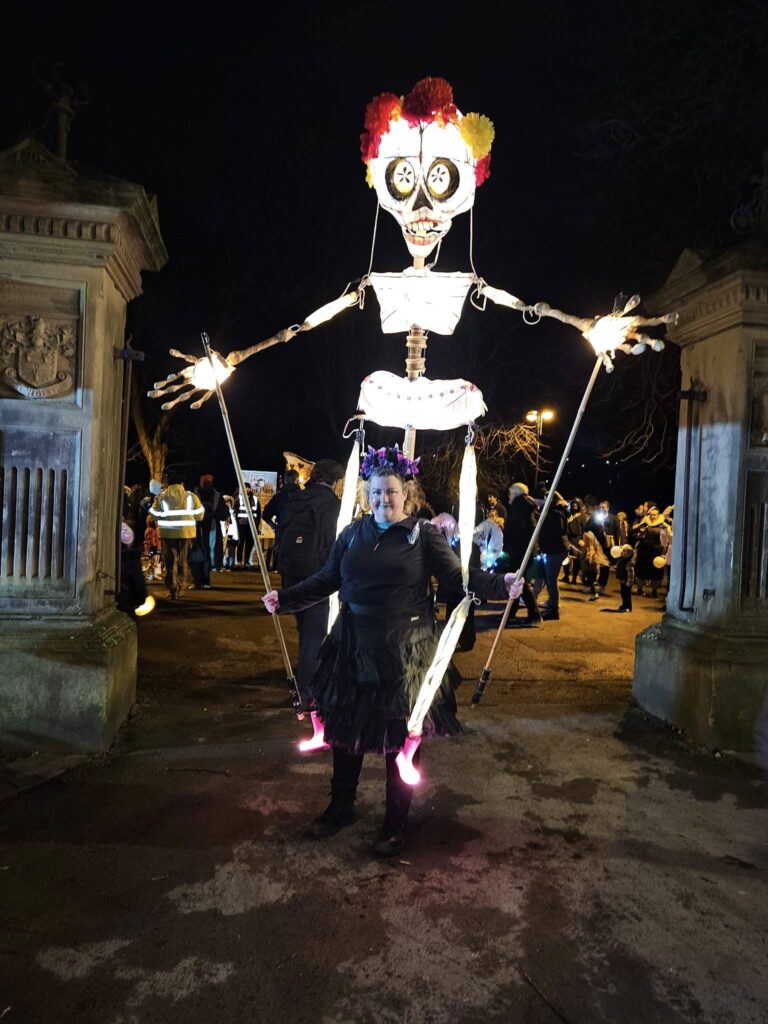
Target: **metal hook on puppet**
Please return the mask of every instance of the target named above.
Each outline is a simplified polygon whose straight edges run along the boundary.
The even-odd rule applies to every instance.
[[[365,420],[365,415],[362,413],[356,413],[346,421],[343,429],[342,436],[343,439],[347,439],[362,432],[363,432],[363,424]],[[350,428],[350,426],[355,420],[358,421],[357,426]]]
[[[413,758],[419,748],[422,739],[421,735],[409,734],[401,751],[397,754],[396,763],[401,780],[406,784],[413,786],[418,784],[421,780],[421,775],[417,769],[413,764]]]
[[[542,317],[534,306],[527,306],[522,312],[523,322],[529,326],[534,326],[541,322]]]
[[[487,305],[488,297],[485,293],[486,281],[482,278],[476,276],[473,281],[474,288],[470,294],[470,301],[474,308],[481,312],[485,312]]]

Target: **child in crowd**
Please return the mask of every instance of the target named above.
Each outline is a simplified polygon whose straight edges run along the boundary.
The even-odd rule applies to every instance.
[[[146,580],[151,581],[162,579],[161,564],[161,549],[159,532],[156,519],[148,515],[143,540],[143,547],[147,565]]]
[[[582,549],[582,565],[581,572],[584,583],[588,586],[591,594],[590,601],[595,601],[605,592],[610,570],[610,564],[602,546],[598,541],[596,536],[591,530],[585,532],[583,537],[584,545]]]
[[[621,604],[617,611],[621,613],[632,611],[632,588],[635,578],[635,552],[632,546],[628,544],[622,544],[616,567],[616,577],[620,585]]]

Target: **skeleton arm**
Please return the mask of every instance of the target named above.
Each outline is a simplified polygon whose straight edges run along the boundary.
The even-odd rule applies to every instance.
[[[356,305],[362,307],[367,279],[363,278],[357,287],[311,313],[302,324],[286,328],[269,338],[245,349],[233,352],[224,357],[214,352],[212,356],[215,376],[221,381],[230,376],[236,366],[253,355],[277,344],[288,342],[298,334],[311,329],[333,318],[346,309]],[[170,354],[191,364],[178,372],[170,374],[165,380],[155,382],[148,396],[154,398],[165,398],[177,392],[182,392],[175,398],[162,404],[162,409],[166,410],[189,399],[198,391],[203,391],[202,395],[189,406],[196,410],[215,393],[215,383],[207,356],[197,358],[183,353],[176,349],[171,349]]]
[[[472,297],[474,305],[484,310],[485,306],[485,300],[489,299],[496,304],[505,306],[516,310],[522,312],[530,308],[521,300],[507,291],[489,286],[483,279],[479,278],[476,281],[476,287]],[[482,300],[482,306],[473,300],[476,299]]]
[[[614,354],[618,350],[635,355],[643,354],[649,344],[657,353],[665,348],[664,341],[641,332],[639,328],[678,323],[678,313],[671,313],[656,317],[627,316],[640,302],[640,297],[636,295],[630,298],[621,310],[617,310],[607,316],[588,318],[577,317],[552,308],[546,303],[539,303],[533,308],[538,317],[548,316],[579,329],[586,340],[590,342],[597,356],[601,357],[607,373],[612,372]]]

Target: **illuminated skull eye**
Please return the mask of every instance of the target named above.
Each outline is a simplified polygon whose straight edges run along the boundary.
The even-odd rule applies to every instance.
[[[459,172],[455,164],[447,158],[438,158],[432,164],[427,175],[426,182],[429,193],[434,199],[445,200],[451,197],[457,190],[460,180]]]
[[[385,175],[386,185],[391,196],[395,199],[402,200],[406,199],[413,193],[416,183],[416,173],[410,162],[402,158],[393,160],[388,164]]]

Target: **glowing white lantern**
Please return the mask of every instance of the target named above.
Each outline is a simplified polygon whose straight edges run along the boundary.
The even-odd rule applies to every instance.
[[[233,370],[218,353],[212,352],[211,357],[213,364],[213,369],[207,357],[201,358],[195,363],[191,378],[191,382],[195,387],[205,391],[215,390],[216,380],[221,383],[231,375]]]

